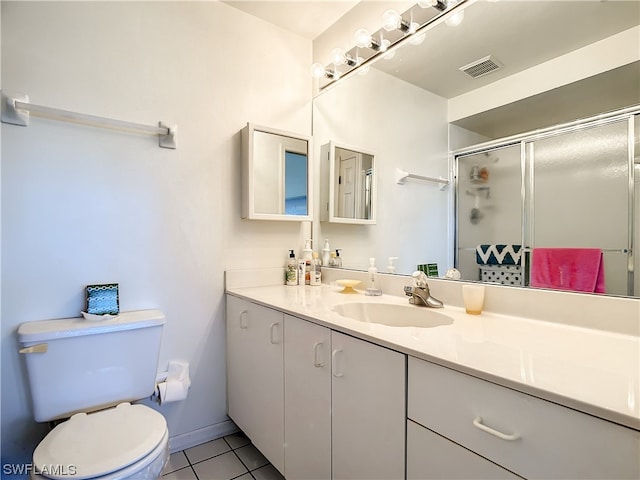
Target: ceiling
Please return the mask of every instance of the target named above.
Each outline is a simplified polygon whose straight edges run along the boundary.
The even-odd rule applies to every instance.
[[[311,40],[316,38],[359,2],[354,0],[334,0],[316,1],[298,0],[280,1],[262,0],[256,1],[234,0],[223,0],[224,3]]]
[[[378,61],[374,67],[445,98],[452,98],[598,41],[635,26],[640,22],[640,1],[534,1],[521,0],[517,1],[484,1],[473,3],[466,8],[463,22],[457,28],[441,23],[426,33],[427,40],[418,46],[406,45],[393,59]],[[459,68],[489,55],[497,60],[504,66],[489,74],[475,79],[461,72]],[[635,49],[640,48],[639,38]]]
[[[550,1],[530,0],[490,1],[474,2],[466,8],[464,22],[458,27],[449,27],[442,22],[426,31],[426,39],[420,46],[404,45],[391,60],[377,60],[373,67],[445,98],[453,98],[630,28],[640,24],[640,0],[558,0]],[[456,122],[460,126],[494,138],[508,135],[587,115],[608,110],[640,102],[640,61],[615,70]],[[317,37],[360,2],[351,0],[308,1],[304,0],[276,1],[267,0],[257,1],[229,0],[223,2],[311,40]],[[461,72],[458,68],[489,55],[502,65],[500,69],[482,77],[472,78]],[[580,111],[565,108],[566,119],[557,114],[550,124],[549,113],[559,111],[558,106],[570,103]],[[629,48],[640,49],[640,40]]]

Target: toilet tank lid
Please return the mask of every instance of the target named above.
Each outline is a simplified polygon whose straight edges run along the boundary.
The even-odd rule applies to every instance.
[[[116,316],[105,320],[95,321],[86,320],[82,317],[25,322],[20,325],[17,333],[19,342],[26,343],[49,341],[65,338],[145,328],[163,325],[165,321],[165,317],[162,311],[155,309],[123,312]]]

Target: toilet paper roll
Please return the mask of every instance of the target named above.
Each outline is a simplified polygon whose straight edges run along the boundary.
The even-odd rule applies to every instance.
[[[168,380],[168,381],[159,383],[157,387],[157,392],[160,405],[170,402],[180,401],[186,399],[189,387],[184,381]]]

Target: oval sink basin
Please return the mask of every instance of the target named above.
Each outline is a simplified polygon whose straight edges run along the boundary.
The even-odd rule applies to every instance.
[[[428,328],[453,324],[453,318],[432,308],[407,305],[384,303],[374,303],[354,302],[335,305],[332,310],[342,316],[355,320],[364,322],[375,323],[396,327],[415,327]]]

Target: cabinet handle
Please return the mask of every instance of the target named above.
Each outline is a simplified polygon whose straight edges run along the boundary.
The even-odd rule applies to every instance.
[[[498,438],[508,441],[512,441],[516,440],[521,437],[517,433],[513,434],[505,434],[489,427],[483,424],[481,417],[478,417],[473,420],[473,425],[477,428]]]
[[[276,332],[276,327],[279,327],[279,323],[276,322],[271,324],[270,329],[270,340],[272,344],[278,344],[280,343],[279,336],[274,335],[274,332]]]
[[[314,351],[314,367],[315,367],[319,368],[324,367],[324,362],[320,360],[319,359],[320,348],[319,347],[323,345],[323,342],[316,342],[313,347]]]
[[[243,310],[240,314],[240,328],[242,329],[246,329],[248,328],[248,324],[247,317],[248,319],[248,314],[247,310]]]
[[[342,349],[337,349],[332,351],[332,370],[333,376],[339,378],[344,376],[343,372],[338,373],[338,366],[337,357],[338,353],[342,353]]]

